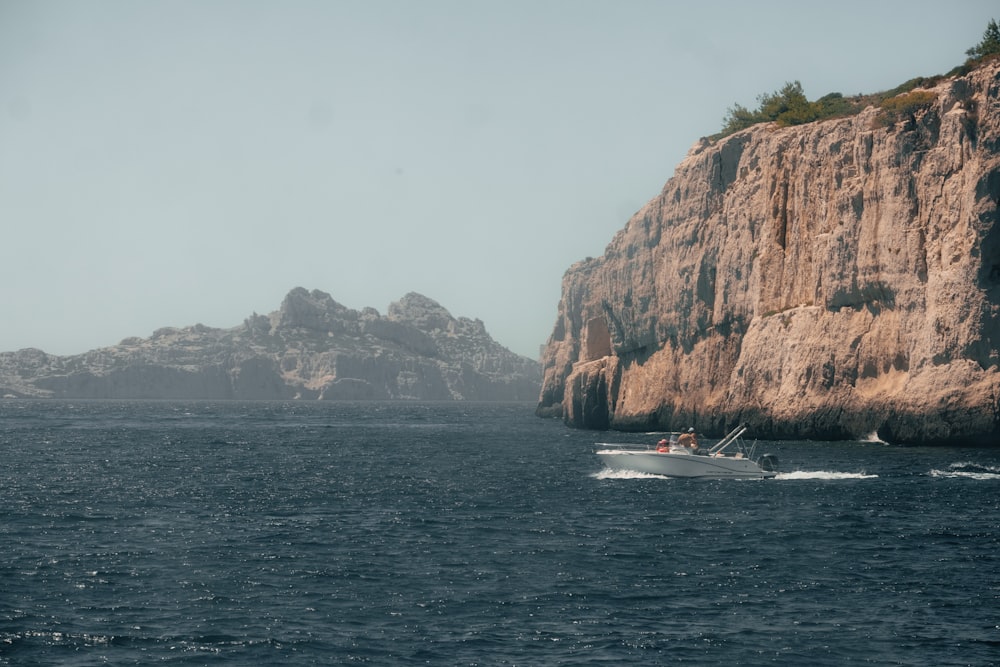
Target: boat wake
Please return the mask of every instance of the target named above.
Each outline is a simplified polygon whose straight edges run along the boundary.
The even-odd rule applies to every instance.
[[[1000,467],[986,465],[969,462],[957,462],[951,464],[947,470],[942,470],[932,469],[929,474],[931,477],[948,478],[964,478],[978,480],[1000,480]]]
[[[777,480],[804,480],[811,479],[834,480],[861,479],[874,479],[880,477],[875,474],[838,472],[830,471],[792,471],[794,472],[780,473],[774,478]]]
[[[780,480],[840,480],[863,479],[875,479],[880,477],[876,474],[824,471],[793,471],[795,472],[780,473],[773,479]],[[601,480],[654,479],[670,480],[671,478],[667,476],[627,470],[611,469],[606,468],[592,474],[591,477]],[[1000,470],[994,475],[1000,480]]]
[[[593,474],[593,478],[602,480],[607,479],[671,479],[665,476],[635,471],[614,469],[605,468]]]
[[[927,474],[931,477],[942,478],[961,478],[977,480],[1000,480],[1000,466],[990,466],[968,462],[952,463],[947,470],[933,469]],[[855,480],[878,479],[880,475],[861,472],[854,473],[848,472],[826,471],[792,471],[776,474],[775,480]],[[660,479],[667,480],[671,478],[666,476],[627,470],[603,469],[591,475],[595,479],[603,480],[610,479],[620,480],[627,479]]]

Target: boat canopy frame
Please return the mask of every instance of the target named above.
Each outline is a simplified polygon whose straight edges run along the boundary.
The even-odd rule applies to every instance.
[[[723,454],[726,449],[733,446],[741,453],[748,458],[752,458],[753,453],[756,448],[756,440],[754,445],[748,447],[741,437],[749,428],[747,424],[742,423],[726,435],[709,450],[709,455]]]

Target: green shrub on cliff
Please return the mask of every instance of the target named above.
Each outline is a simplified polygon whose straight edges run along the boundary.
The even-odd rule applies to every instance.
[[[876,118],[876,124],[885,127],[910,117],[920,109],[930,106],[937,98],[936,94],[927,90],[915,90],[910,92],[885,99],[879,105],[879,113]]]
[[[933,102],[935,95],[928,91],[917,91],[913,89],[931,87],[941,80],[941,76],[914,78],[889,91],[846,98],[841,93],[830,93],[812,103],[807,99],[798,81],[787,83],[782,89],[770,94],[763,94],[758,97],[759,107],[754,111],[737,104],[728,109],[721,132],[709,138],[713,141],[760,123],[774,122],[779,126],[789,126],[856,114],[868,106],[878,106],[880,111],[875,123],[884,126],[891,125]],[[1000,58],[1000,25],[994,20],[990,20],[981,42],[967,51],[970,61],[950,72],[949,76],[965,74],[985,59]]]
[[[808,123],[817,118],[816,110],[806,97],[804,93],[800,82],[796,81],[786,84],[782,89],[771,94],[762,95],[759,99],[761,105],[760,111],[766,119],[775,121],[780,126],[787,126]]]
[[[724,120],[724,127],[721,133],[715,137],[725,136],[747,128],[761,122],[765,122],[759,115],[736,103],[728,110],[726,118]]]
[[[823,96],[814,103],[818,109],[819,118],[828,118],[852,115],[858,112],[857,103],[851,99],[845,98],[841,93],[835,92]]]
[[[760,106],[756,111],[750,111],[738,104],[729,109],[722,135],[727,135],[758,123],[775,121],[779,126],[797,125],[810,122],[818,118],[818,108],[805,97],[800,81],[786,83],[783,88],[773,93],[760,95],[758,99]]]
[[[712,138],[717,139],[759,123],[774,122],[781,127],[799,125],[819,120],[856,114],[870,101],[861,97],[846,98],[840,93],[830,93],[813,102],[808,101],[799,81],[787,83],[778,91],[758,96],[759,106],[757,110],[751,111],[738,104],[730,108],[724,122],[723,130]]]

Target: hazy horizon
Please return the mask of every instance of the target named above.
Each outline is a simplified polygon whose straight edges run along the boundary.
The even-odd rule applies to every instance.
[[[1,352],[34,347],[56,355],[77,354],[169,326],[237,327],[251,313],[270,314],[293,287],[321,290],[351,309],[374,307],[381,313],[410,291],[435,299],[454,316],[482,320],[495,341],[533,359],[553,329],[564,271],[586,256],[598,256],[633,213],[658,194],[692,144],[720,130],[727,110],[736,103],[756,109],[758,96],[798,80],[811,100],[835,91],[848,95],[886,91],[914,77],[943,74],[966,61],[965,51],[980,41],[989,19],[1000,19],[996,1],[941,3],[896,0],[818,5],[789,2],[597,2],[323,1],[260,2],[0,0],[0,217],[5,221],[0,264]]]

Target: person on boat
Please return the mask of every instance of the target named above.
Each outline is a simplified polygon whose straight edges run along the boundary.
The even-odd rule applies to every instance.
[[[698,453],[699,447],[693,426],[686,432],[681,434],[678,439],[678,445],[687,449],[694,453]]]
[[[661,439],[657,444],[656,448],[657,452],[664,453],[669,451],[669,442],[665,439]]]

